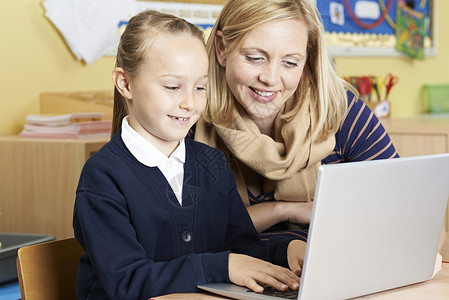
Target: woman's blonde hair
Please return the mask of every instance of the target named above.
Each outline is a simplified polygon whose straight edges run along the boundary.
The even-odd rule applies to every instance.
[[[172,15],[162,13],[152,10],[147,10],[138,14],[130,19],[121,37],[117,52],[116,63],[116,67],[122,68],[127,75],[131,77],[135,76],[138,72],[140,67],[146,58],[146,52],[158,34],[167,34],[171,35],[190,34],[193,38],[197,38],[204,44],[203,31],[194,25],[182,19]],[[122,120],[128,113],[126,100],[121,94],[115,87],[114,94],[113,118],[111,136],[120,129]]]
[[[282,117],[288,120],[292,119],[299,109],[303,98],[310,94],[312,107],[311,111],[317,114],[318,123],[314,126],[317,133],[317,140],[323,140],[331,134],[336,132],[347,108],[347,97],[342,81],[336,74],[333,64],[328,55],[324,39],[324,31],[321,20],[314,7],[309,0],[228,0],[224,6],[210,34],[206,45],[209,57],[208,103],[202,117],[207,121],[219,124],[225,124],[231,121],[235,100],[225,78],[225,69],[219,64],[216,56],[214,38],[217,31],[221,31],[223,35],[223,43],[226,55],[241,46],[242,42],[254,28],[264,23],[276,20],[296,19],[304,23],[308,30],[307,58],[302,77],[294,96],[297,102],[294,109],[287,113]]]

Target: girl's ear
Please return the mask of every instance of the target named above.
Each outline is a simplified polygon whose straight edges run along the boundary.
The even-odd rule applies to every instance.
[[[223,34],[221,31],[217,30],[215,36],[214,35],[215,52],[217,59],[218,63],[223,67],[227,66],[226,65],[225,47],[223,43]]]
[[[113,70],[112,74],[112,78],[115,86],[122,96],[126,99],[132,99],[132,95],[128,79],[123,69],[118,67]]]

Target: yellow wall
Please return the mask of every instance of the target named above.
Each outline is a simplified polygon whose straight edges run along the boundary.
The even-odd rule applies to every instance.
[[[2,107],[0,111],[0,135],[19,133],[22,128],[26,115],[39,112],[39,96],[41,92],[95,90],[104,90],[112,88],[111,71],[114,66],[115,60],[111,57],[102,58],[91,65],[87,65],[78,61],[71,53],[56,29],[48,19],[43,16],[45,11],[42,5],[42,0],[15,0],[13,1],[2,1],[2,7],[0,11],[1,39],[0,53],[1,61],[0,82]]]
[[[44,16],[44,11],[41,0],[15,0],[13,1],[3,1],[0,12],[1,38],[0,54],[1,62],[0,80],[2,108],[0,112],[0,135],[19,133],[22,128],[26,114],[39,113],[39,95],[43,92],[81,91],[92,90],[104,90],[113,88],[110,76],[114,63],[114,58],[108,57],[102,58],[91,65],[87,65],[76,60],[57,31]],[[336,62],[339,74],[343,75],[384,74],[392,72],[400,77],[400,83],[391,91],[392,111],[394,117],[404,117],[422,113],[423,109],[421,101],[421,87],[423,83],[449,82],[449,41],[447,37],[449,30],[449,19],[444,12],[449,12],[449,0],[435,0],[438,7],[437,23],[438,37],[438,52],[436,58],[428,58],[423,61],[416,61],[405,58],[386,58],[382,57],[372,58],[361,57],[355,58],[337,58]]]

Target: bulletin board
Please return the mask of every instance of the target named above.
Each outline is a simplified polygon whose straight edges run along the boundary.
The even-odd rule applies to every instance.
[[[79,0],[75,3],[71,0],[43,0],[45,15],[59,31],[78,60],[84,60],[88,65],[105,55],[115,55],[120,37],[130,17],[145,9],[152,9],[181,17],[194,24],[203,28],[207,37],[226,0],[161,0],[157,1],[137,0],[124,1],[120,0]],[[311,0],[316,4],[326,30],[326,39],[329,50],[331,56],[399,56],[403,54],[396,49],[396,36],[392,27],[396,18],[396,8],[399,1],[417,1],[416,10],[425,16],[416,35],[413,32],[412,38],[404,39],[406,47],[409,42],[414,42],[417,35],[422,37],[419,49],[420,58],[436,55],[436,28],[435,23],[436,9],[435,0]],[[368,16],[368,20],[360,17],[360,3],[365,6],[364,13],[372,13],[368,5],[377,6],[377,11],[380,16],[380,2],[385,6],[385,17],[378,22],[379,16]],[[365,28],[360,26],[349,13],[352,7],[360,21],[365,23],[379,23],[371,28]],[[333,20],[335,7],[339,7],[342,14],[339,23]],[[401,45],[400,38],[397,44]]]
[[[331,56],[398,56],[402,54],[395,49],[396,40],[395,34],[398,0],[315,0],[318,10],[320,13],[326,32],[326,37],[330,50]],[[436,54],[435,13],[436,9],[434,0],[413,0],[413,10],[423,15],[426,22],[426,36],[424,42],[424,50],[426,56],[433,56]],[[363,5],[365,8],[366,18],[363,14],[363,10],[359,9]],[[375,9],[369,9],[370,6]]]
[[[145,0],[137,0],[135,5],[138,11],[147,9],[151,9],[165,13],[174,15],[185,19],[193,24],[203,28],[203,29],[212,28],[222,8],[223,2],[227,1],[225,0],[174,0],[151,1]],[[123,25],[126,25],[128,20],[124,20]]]
[[[311,0],[315,3],[320,14],[326,31],[326,39],[329,46],[329,51],[332,56],[399,56],[404,55],[395,48],[396,43],[395,28],[398,0]],[[414,5],[413,10],[423,14],[426,19],[426,37],[424,41],[424,50],[425,56],[436,56],[436,28],[435,23],[436,9],[435,0],[414,0]],[[362,2],[371,2],[381,8],[379,9],[380,17],[376,19],[357,17],[357,5]],[[165,2],[198,3],[217,5],[223,5],[227,0],[160,0],[158,1]],[[337,24],[331,21],[331,7],[337,5],[343,9],[344,19],[342,24]],[[360,23],[368,26],[360,26]]]

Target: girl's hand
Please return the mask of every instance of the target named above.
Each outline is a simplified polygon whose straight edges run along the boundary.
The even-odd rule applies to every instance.
[[[247,287],[255,292],[262,292],[263,288],[260,284],[268,285],[280,291],[284,291],[288,288],[295,290],[299,289],[299,277],[297,276],[291,271],[287,269],[262,260],[245,255],[232,253],[229,256],[229,265],[228,263],[230,281],[238,285]]]
[[[300,276],[304,259],[306,247],[306,243],[304,241],[298,240],[292,240],[289,244],[287,250],[287,257],[289,266],[295,275]]]

